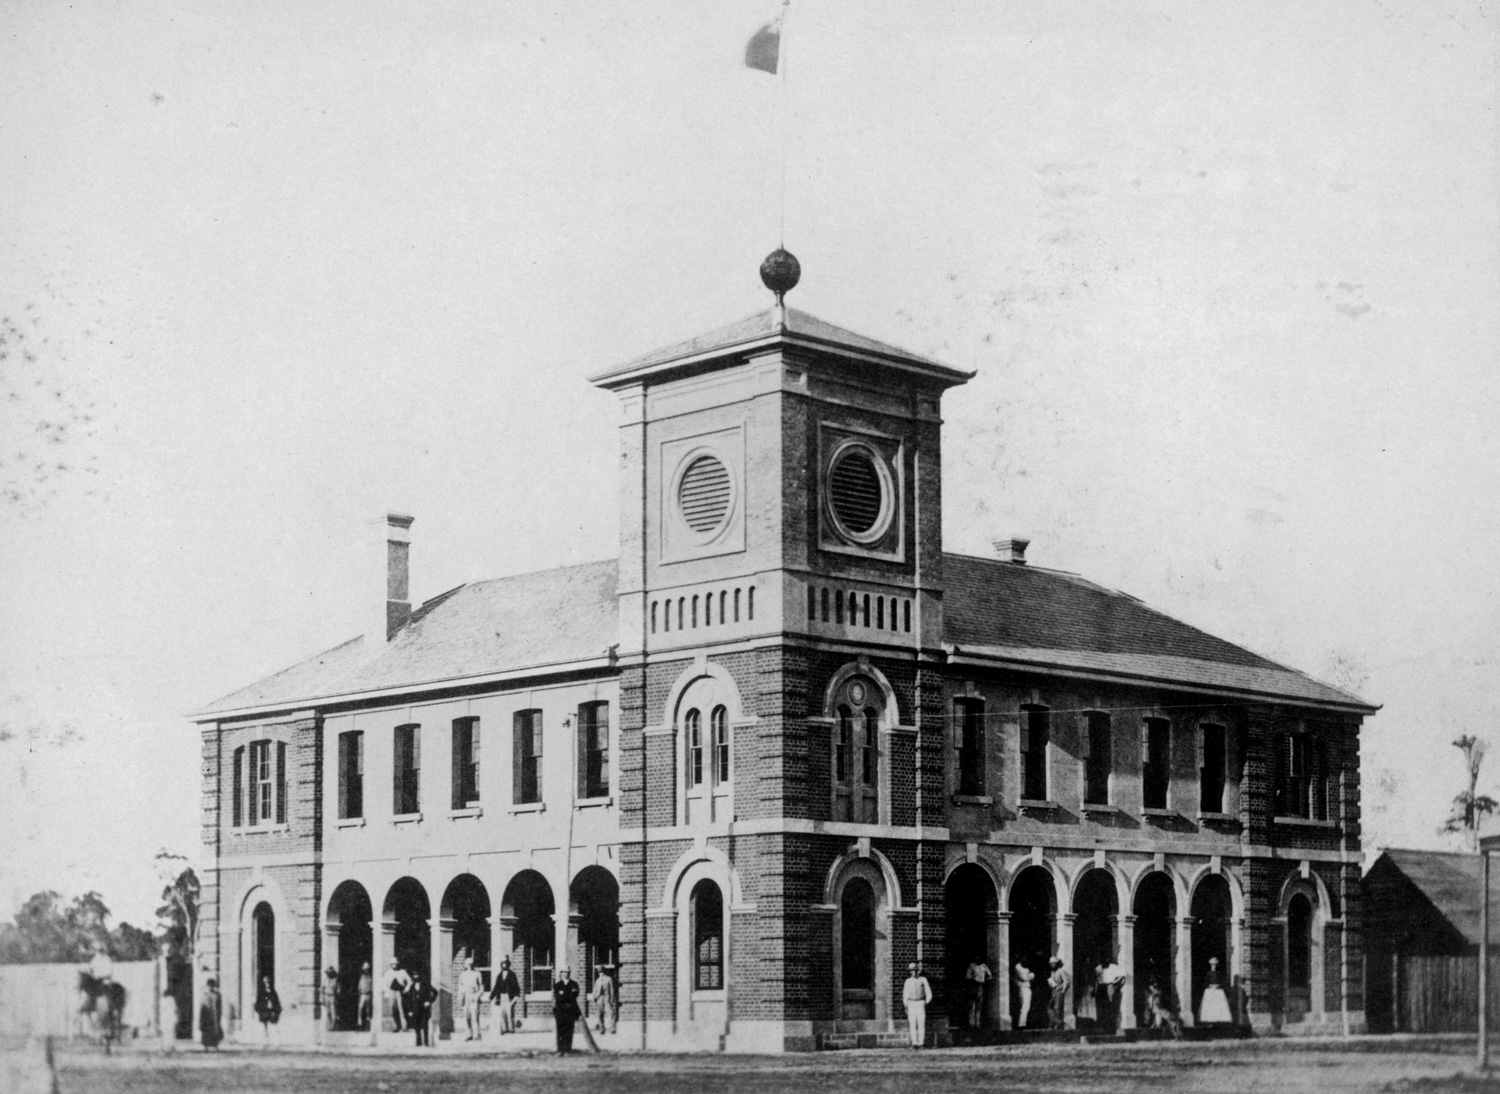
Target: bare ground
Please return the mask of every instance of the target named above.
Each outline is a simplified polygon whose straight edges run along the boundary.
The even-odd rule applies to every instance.
[[[63,1045],[56,1052],[62,1094],[96,1094],[207,1091],[247,1094],[302,1092],[321,1094],[530,1094],[669,1094],[846,1091],[856,1094],[974,1094],[991,1091],[1054,1091],[1060,1094],[1134,1094],[1264,1092],[1431,1094],[1448,1091],[1500,1092],[1500,1077],[1474,1073],[1473,1039],[1370,1039],[1339,1043],[1272,1041],[1116,1046],[1041,1045],[1021,1048],[843,1052],[771,1057],[633,1055],[575,1056],[564,1060],[542,1055],[460,1056],[397,1054],[345,1056],[322,1053],[235,1051],[210,1054],[190,1050],[170,1057],[131,1048],[107,1058],[89,1046]]]

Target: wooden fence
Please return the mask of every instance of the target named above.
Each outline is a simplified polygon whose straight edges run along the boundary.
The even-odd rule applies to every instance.
[[[77,977],[86,964],[28,964],[24,965],[0,965],[0,1035],[9,1038],[50,1036],[63,1037],[77,1036],[80,1028],[78,1010],[80,1003]],[[159,1010],[160,978],[156,961],[114,962],[113,978],[125,987],[127,992],[124,1025],[144,1033],[155,1033]]]
[[[1398,982],[1394,993],[1396,1002],[1395,1029],[1401,1032],[1473,1032],[1477,1030],[1478,954],[1465,955],[1403,956],[1399,959]],[[1500,955],[1491,955],[1488,990],[1491,1029],[1500,1028]]]

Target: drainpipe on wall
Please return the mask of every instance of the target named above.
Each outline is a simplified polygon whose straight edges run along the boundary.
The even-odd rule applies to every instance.
[[[917,869],[915,891],[917,906],[916,944],[916,960],[922,973],[926,974],[924,958],[924,896],[923,839],[924,809],[922,746],[923,726],[922,722],[923,698],[921,659],[923,625],[921,592],[922,588],[921,499],[921,454],[919,449],[913,449],[913,479],[914,523],[917,541],[914,546],[917,619],[914,629],[915,686],[914,691],[914,721],[917,730],[914,755],[916,787],[915,818],[917,827],[916,860]]]

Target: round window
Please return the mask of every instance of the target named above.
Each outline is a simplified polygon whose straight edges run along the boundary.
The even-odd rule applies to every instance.
[[[840,533],[854,542],[868,544],[878,540],[886,532],[893,510],[889,475],[874,452],[862,444],[849,444],[837,452],[828,473],[828,496],[829,508]]]
[[[715,532],[724,524],[729,510],[731,498],[731,484],[728,470],[720,460],[710,455],[703,455],[692,461],[681,477],[678,489],[678,504],[683,520],[694,533],[705,535]]]

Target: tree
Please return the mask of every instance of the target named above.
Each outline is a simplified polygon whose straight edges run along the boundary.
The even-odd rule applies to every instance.
[[[90,960],[96,952],[103,950],[116,960],[150,960],[156,955],[156,942],[149,932],[123,922],[111,931],[106,925],[111,913],[98,892],[90,891],[65,904],[55,891],[45,891],[31,896],[16,914],[12,923],[0,925],[0,963],[80,963]]]
[[[162,905],[157,909],[161,938],[167,954],[167,990],[177,1000],[179,1019],[178,1036],[191,1036],[193,1031],[193,972],[196,962],[201,885],[186,857],[162,850],[156,857],[159,871],[165,883],[162,893]]]
[[[1479,827],[1483,818],[1494,813],[1499,804],[1494,797],[1477,794],[1477,784],[1482,763],[1487,750],[1487,742],[1471,735],[1463,735],[1451,743],[1463,753],[1468,779],[1466,789],[1455,797],[1442,830],[1447,833],[1462,833],[1470,850],[1477,851]]]

